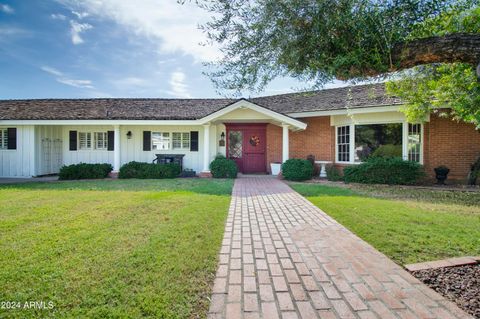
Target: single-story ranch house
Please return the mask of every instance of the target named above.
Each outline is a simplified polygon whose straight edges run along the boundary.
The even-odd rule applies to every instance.
[[[432,175],[434,166],[445,165],[451,168],[451,178],[465,179],[471,165],[480,154],[480,134],[472,124],[460,123],[432,114],[422,123],[409,123],[399,110],[403,104],[400,100],[386,96],[383,83],[302,93],[286,94],[246,99],[62,99],[0,100],[0,177],[27,177],[58,173],[61,166],[76,163],[112,163],[115,172],[124,164],[131,161],[152,162],[160,153],[164,160],[173,160],[181,154],[184,169],[192,169],[198,173],[208,173],[210,161],[219,153],[235,160],[243,173],[270,173],[270,163],[282,162],[290,158],[305,158],[311,154],[318,161],[331,162],[339,166],[355,164],[374,152],[387,148],[404,158],[424,164],[427,172]]]

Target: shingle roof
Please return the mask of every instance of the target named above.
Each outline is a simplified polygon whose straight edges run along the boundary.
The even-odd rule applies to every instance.
[[[285,94],[255,98],[251,99],[251,101],[261,106],[271,109],[280,113],[295,113],[300,112],[323,111],[346,109],[347,105],[350,108],[358,108],[376,106],[392,105],[401,103],[400,99],[387,96],[385,92],[385,88],[384,84],[374,84],[370,85],[363,85],[314,91],[301,93],[295,93]]]
[[[137,99],[114,98],[110,99],[43,99],[21,100],[0,100],[0,120],[118,120],[122,119],[129,120],[193,120],[202,118],[223,108],[238,100],[231,99]],[[249,101],[282,114],[300,112],[330,110],[344,109],[347,105],[352,108],[393,104],[400,103],[398,99],[390,98],[385,96],[384,88],[381,84],[350,87],[315,91],[303,93],[297,93],[251,98]]]

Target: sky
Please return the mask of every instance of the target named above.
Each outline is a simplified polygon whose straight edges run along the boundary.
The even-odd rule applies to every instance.
[[[207,70],[203,63],[215,60],[221,54],[215,45],[205,45],[206,37],[197,26],[210,19],[208,13],[189,2],[178,4],[176,0],[22,0],[13,1],[0,0],[0,99],[49,98],[94,98],[127,97],[188,98],[206,98],[221,97],[229,92],[218,92],[203,71]],[[294,92],[307,85],[288,78],[274,80],[262,93],[243,92],[244,97]],[[326,87],[335,87],[345,85],[337,80]]]

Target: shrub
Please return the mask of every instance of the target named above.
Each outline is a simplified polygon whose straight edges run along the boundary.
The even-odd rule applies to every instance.
[[[147,179],[159,179],[174,178],[179,176],[181,172],[180,165],[174,163],[162,164],[147,163],[137,162],[133,161],[123,165],[120,169],[119,174],[119,178],[126,179],[130,178]]]
[[[282,164],[282,175],[285,179],[295,181],[301,181],[311,179],[313,172],[313,167],[310,161],[302,159],[289,159]]]
[[[210,170],[214,178],[235,178],[237,177],[238,169],[236,164],[233,160],[225,158],[223,155],[217,155],[215,159],[210,163]]]
[[[402,146],[400,145],[386,144],[387,145],[382,145],[375,150],[371,155],[371,157],[381,157],[388,158],[397,157],[401,158],[402,156]]]
[[[343,179],[342,175],[340,173],[339,169],[333,165],[327,165],[326,168],[327,180],[332,181],[342,181]]]
[[[107,163],[99,164],[93,164],[82,163],[78,164],[74,164],[66,166],[61,167],[59,174],[59,180],[68,180],[91,179],[100,179],[108,177],[108,175],[113,169],[112,165]]]
[[[480,156],[471,166],[470,171],[468,175],[468,185],[475,185],[477,181],[477,180],[480,176]]]
[[[425,175],[423,169],[422,165],[411,161],[405,161],[400,158],[390,158],[374,157],[361,164],[357,165],[353,165],[345,168],[343,172],[345,182],[353,182],[371,184],[390,184],[409,185],[414,184]]]

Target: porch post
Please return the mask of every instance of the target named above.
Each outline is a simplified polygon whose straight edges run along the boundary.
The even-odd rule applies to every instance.
[[[289,125],[286,124],[282,124],[283,129],[282,140],[282,162],[284,162],[289,159]]]
[[[118,172],[120,168],[120,126],[118,125],[114,125],[114,153],[113,170],[114,172]]]
[[[203,147],[204,156],[203,161],[203,172],[209,172],[210,156],[210,124],[206,124],[202,126],[204,127]]]

